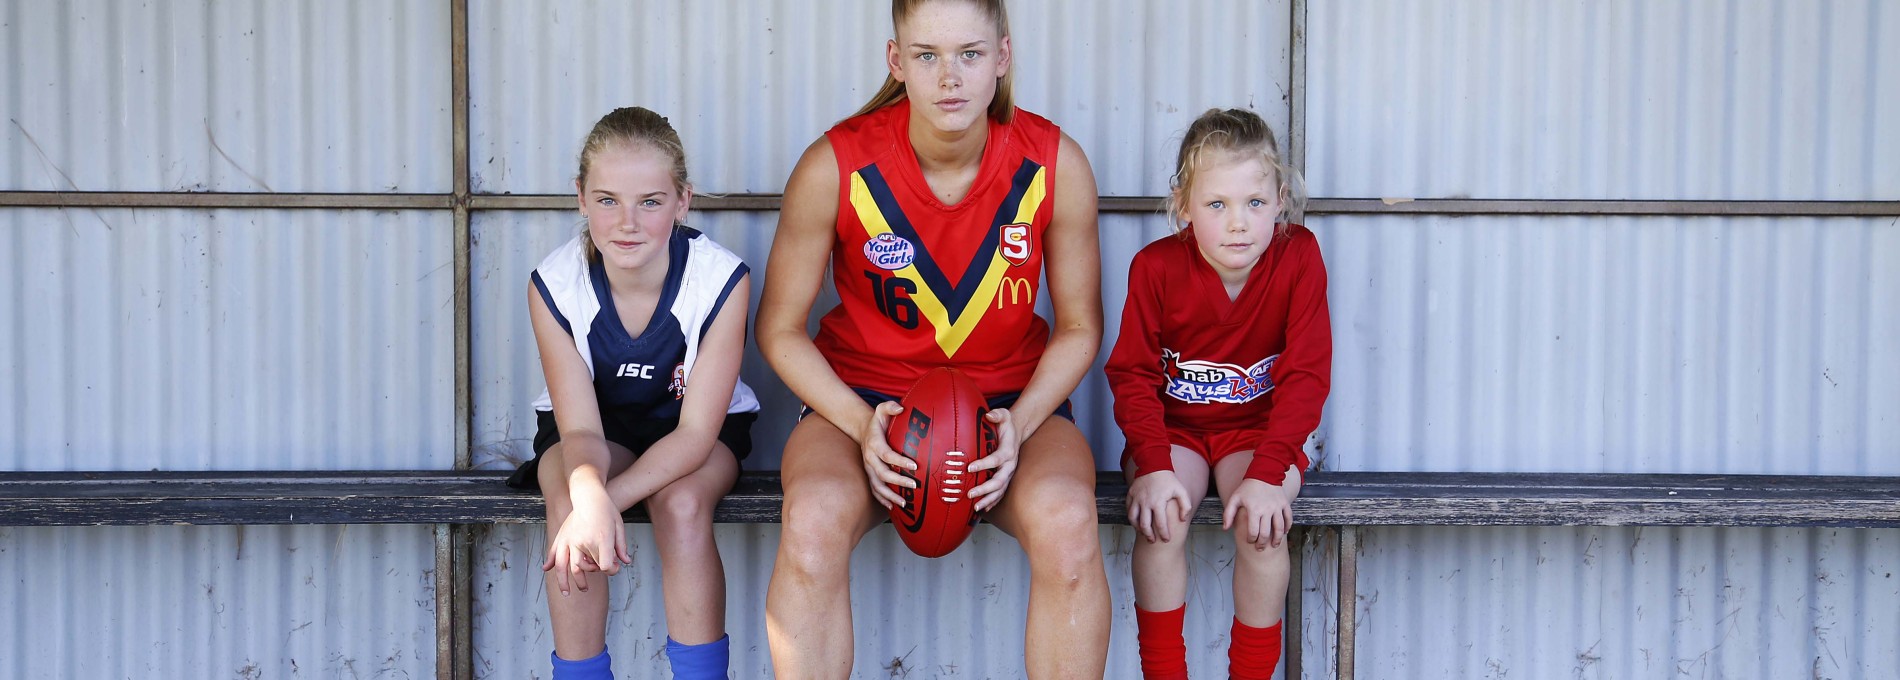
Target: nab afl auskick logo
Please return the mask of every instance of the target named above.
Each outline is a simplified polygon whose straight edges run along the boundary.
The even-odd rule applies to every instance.
[[[912,243],[908,240],[890,233],[881,233],[864,243],[863,252],[866,259],[875,266],[888,271],[896,271],[911,265],[915,258],[915,249]]]

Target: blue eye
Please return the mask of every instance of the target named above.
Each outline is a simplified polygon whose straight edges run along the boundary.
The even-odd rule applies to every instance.
[[[981,57],[981,52],[974,50],[970,50],[963,53],[963,58],[966,60],[975,60]]]
[[[1224,201],[1212,201],[1206,205],[1210,208],[1218,210],[1224,208]]]
[[[935,54],[926,52],[927,53],[922,53],[917,56],[918,59],[925,62],[933,62],[937,59]]]
[[[647,199],[641,203],[645,207],[652,208],[660,206],[660,202],[656,199]]]
[[[617,201],[611,198],[603,197],[596,201],[602,205],[611,207],[612,206],[617,205]]]
[[[1250,206],[1256,208],[1263,207],[1266,205],[1264,201],[1260,199],[1252,199],[1250,202]]]

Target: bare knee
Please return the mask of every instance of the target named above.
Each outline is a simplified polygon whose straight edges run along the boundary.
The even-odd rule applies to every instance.
[[[646,509],[656,529],[675,535],[689,535],[703,532],[710,525],[717,498],[705,497],[691,489],[676,483],[654,494],[646,503]]]
[[[1066,503],[1037,514],[1034,530],[1026,533],[1025,550],[1028,554],[1033,577],[1039,580],[1063,583],[1069,587],[1077,587],[1087,576],[1104,573],[1100,550],[1097,517],[1091,502],[1087,504]]]
[[[1238,528],[1234,531],[1236,562],[1238,567],[1247,570],[1286,570],[1289,565],[1289,555],[1287,541],[1282,541],[1279,546],[1268,545],[1263,549],[1252,543],[1251,544]]]
[[[844,578],[848,576],[850,555],[860,535],[857,524],[859,508],[846,508],[827,494],[803,494],[798,497],[788,497],[784,505],[779,557],[781,569],[790,569],[793,575],[809,581],[818,581]]]

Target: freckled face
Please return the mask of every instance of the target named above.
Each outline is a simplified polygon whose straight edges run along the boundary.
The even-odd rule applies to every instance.
[[[577,182],[581,208],[588,221],[588,233],[607,266],[627,270],[637,270],[651,263],[666,252],[673,225],[684,220],[690,203],[690,192],[681,192],[673,181],[671,159],[664,153],[646,146],[613,145],[596,153],[590,164],[588,176]]]
[[[995,96],[998,80],[1007,73],[1010,62],[1009,38],[1000,36],[993,21],[975,3],[940,1],[921,4],[897,28],[897,38],[887,43],[887,62],[893,78],[904,83],[913,115],[920,116],[936,129],[945,132],[962,132],[984,119]]]
[[[1275,176],[1263,160],[1254,154],[1226,154],[1207,159],[1196,170],[1182,216],[1190,224],[1201,254],[1224,278],[1246,275],[1257,262],[1271,240],[1283,203]]]

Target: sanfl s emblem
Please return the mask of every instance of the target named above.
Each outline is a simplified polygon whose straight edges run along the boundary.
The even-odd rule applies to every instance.
[[[1028,261],[1031,252],[1030,225],[1021,223],[1008,224],[1001,228],[1000,250],[1002,257],[1013,266],[1022,266]]]

